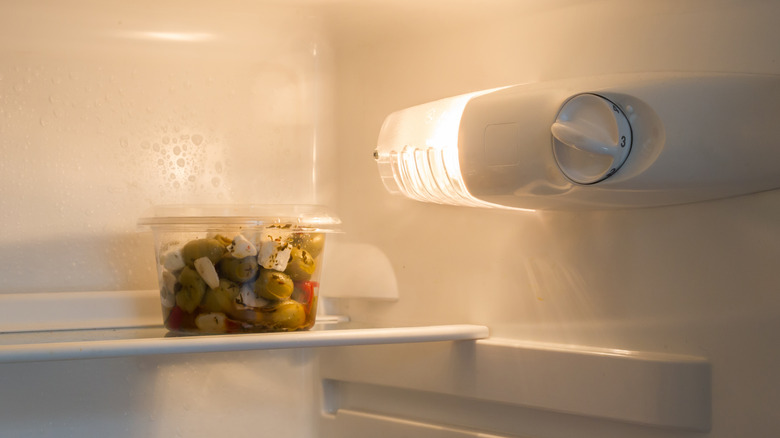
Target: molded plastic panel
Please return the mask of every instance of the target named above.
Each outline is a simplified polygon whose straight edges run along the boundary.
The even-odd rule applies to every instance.
[[[477,399],[489,404],[512,405],[517,410],[532,408],[555,412],[654,426],[699,431],[709,431],[711,419],[710,363],[703,358],[678,355],[499,339],[486,339],[473,342],[458,343],[351,348],[348,353],[340,349],[330,349],[321,353],[321,377],[325,380],[325,411],[337,419],[341,408],[370,410],[376,413],[404,418],[404,412],[382,412],[386,399],[403,398],[405,390],[415,392],[407,397],[410,404],[420,397],[450,396],[457,398],[452,407]],[[481,428],[479,415],[472,418],[461,412],[448,419],[446,412],[432,421]],[[484,410],[477,405],[471,409],[477,413]],[[424,415],[421,409],[407,415]],[[512,434],[527,433],[521,430],[511,430]],[[342,387],[347,389],[347,395],[341,393]],[[389,397],[392,390],[400,393]],[[445,403],[432,401],[428,405]],[[361,394],[355,398],[348,394]]]
[[[780,131],[775,117],[780,111],[780,76],[670,73],[647,73],[578,78],[513,86],[447,98],[392,113],[382,125],[375,154],[381,178],[390,192],[429,202],[473,206],[531,209],[618,208],[672,205],[759,192],[780,187],[780,149],[775,147]],[[575,122],[567,119],[573,109],[560,110],[585,95],[609,104],[578,106]],[[620,116],[618,121],[597,115],[603,108]],[[604,134],[612,144],[625,144],[626,148],[602,146]]]
[[[368,327],[346,322],[346,318],[319,315],[313,329],[309,331],[248,334],[233,334],[194,336],[173,336],[161,326],[162,320],[156,291],[129,291],[125,292],[93,292],[42,294],[18,294],[0,295],[0,363],[157,355],[161,354],[215,352],[377,344],[387,343],[426,342],[483,339],[489,336],[488,327],[476,325],[447,325],[412,327]]]
[[[776,123],[776,116],[780,111],[780,76],[670,73],[649,73],[574,79],[510,87],[475,97],[465,107],[460,126],[460,167],[466,188],[474,198],[500,205],[525,209],[616,208],[669,205],[728,197],[780,188],[780,150],[775,146],[780,135],[780,124]],[[577,184],[565,177],[553,157],[551,128],[561,107],[570,97],[580,93],[593,93],[604,97],[615,103],[628,117],[633,135],[632,149],[623,166],[607,179],[592,185]],[[516,145],[490,145],[490,148],[517,147],[523,155],[519,162],[496,165],[486,160],[484,133],[486,125],[517,122],[519,133]]]

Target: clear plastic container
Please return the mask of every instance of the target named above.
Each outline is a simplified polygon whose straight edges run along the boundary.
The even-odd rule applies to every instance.
[[[139,220],[139,225],[151,228],[154,234],[158,275],[164,324],[169,331],[180,333],[215,333],[268,332],[308,330],[315,322],[326,235],[334,231],[340,221],[323,207],[310,205],[250,205],[242,206],[209,205],[205,206],[156,206],[150,215]]]

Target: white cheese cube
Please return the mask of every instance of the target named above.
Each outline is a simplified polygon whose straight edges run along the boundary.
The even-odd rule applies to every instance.
[[[163,306],[167,308],[171,308],[175,306],[175,285],[177,281],[176,276],[170,272],[165,269],[162,273],[161,301]]]
[[[176,271],[181,269],[186,265],[181,254],[181,248],[174,248],[161,255],[160,259],[160,263],[169,271]]]
[[[258,252],[254,244],[253,244],[242,235],[238,234],[233,240],[230,246],[228,246],[228,250],[232,256],[239,259],[251,256],[256,256]]]
[[[215,333],[221,333],[226,332],[228,328],[226,315],[219,312],[214,313],[206,313],[198,315],[195,319],[195,324],[198,328],[200,330],[204,332]]]
[[[267,237],[261,239],[261,245],[258,254],[258,264],[267,269],[271,269],[279,271],[284,271],[290,258],[292,246],[288,241],[269,240],[270,236]]]
[[[248,285],[241,286],[239,298],[242,303],[246,306],[251,307],[263,307],[269,303],[268,301],[262,298],[256,296],[252,287]]]

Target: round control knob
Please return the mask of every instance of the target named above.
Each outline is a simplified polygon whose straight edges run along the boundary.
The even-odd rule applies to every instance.
[[[604,97],[593,94],[580,94],[571,98],[564,104],[551,128],[553,139],[553,151],[557,164],[566,177],[579,184],[593,184],[612,176],[625,162],[630,152],[632,143],[632,133],[629,121],[619,106]]]

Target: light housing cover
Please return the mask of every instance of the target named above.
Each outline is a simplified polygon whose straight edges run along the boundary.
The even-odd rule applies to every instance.
[[[382,126],[374,154],[381,179],[388,191],[422,201],[457,205],[530,210],[630,208],[680,204],[740,195],[780,188],[780,148],[775,147],[780,131],[775,115],[780,114],[780,75],[690,73],[636,73],[517,85],[461,95],[404,109],[390,114]]]

